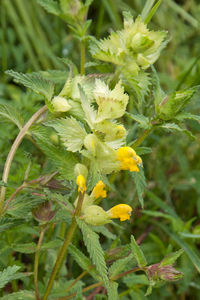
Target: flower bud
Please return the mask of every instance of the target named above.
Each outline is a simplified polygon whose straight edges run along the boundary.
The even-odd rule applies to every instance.
[[[78,188],[78,192],[81,192],[83,194],[86,190],[86,183],[85,179],[82,175],[78,175],[76,182],[79,187]]]
[[[95,199],[87,194],[85,194],[84,196],[81,212],[84,213],[84,212],[87,207],[92,205]],[[78,196],[74,203],[74,206],[76,209],[76,205],[77,207],[79,197]]]
[[[55,97],[54,97],[51,103],[52,103],[53,107],[55,112],[65,112],[71,109],[72,108],[71,105],[70,106],[68,102],[65,98],[57,96]]]
[[[94,205],[93,205],[86,208],[84,213],[84,217],[83,217],[86,223],[93,226],[100,226],[109,223],[111,218],[101,207]]]
[[[77,178],[79,176],[77,175],[82,175],[85,179],[86,180],[87,180],[88,174],[88,170],[86,166],[82,164],[78,163],[78,165],[77,163],[74,169],[74,172]]]
[[[40,204],[36,207],[37,208],[32,209],[32,213],[34,218],[39,222],[41,223],[45,223],[51,221],[54,217],[57,212],[57,210],[55,210],[51,211],[51,209],[53,202],[47,201]]]
[[[183,273],[182,273],[177,270],[171,265],[164,265],[166,266],[159,267],[157,272],[158,276],[161,280],[168,281],[175,281],[180,279],[184,276]]]

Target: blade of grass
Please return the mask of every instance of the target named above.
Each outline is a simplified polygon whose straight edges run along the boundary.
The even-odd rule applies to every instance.
[[[155,0],[147,0],[142,11],[141,16],[141,17],[144,22],[147,17],[155,2]]]
[[[159,0],[153,7],[147,16],[144,22],[146,24],[148,24],[151,19],[157,10],[160,5],[162,1],[163,0]]]

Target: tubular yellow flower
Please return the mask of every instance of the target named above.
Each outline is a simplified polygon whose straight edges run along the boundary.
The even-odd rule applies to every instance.
[[[128,219],[130,219],[132,208],[128,205],[124,204],[120,204],[118,205],[117,205],[113,207],[109,210],[108,209],[107,214],[112,218],[120,218],[120,221],[124,221]]]
[[[86,189],[86,183],[85,179],[82,175],[78,175],[76,182],[79,187],[78,186],[78,191],[82,193],[83,194]]]
[[[117,160],[121,162],[121,170],[130,170],[132,173],[133,171],[138,172],[139,170],[140,169],[136,166],[142,164],[142,160],[141,159],[131,147],[122,147],[117,150]]]
[[[104,189],[106,185],[100,180],[96,185],[93,190],[91,194],[91,197],[94,197],[96,199],[100,197],[105,198],[107,195],[105,190]]]

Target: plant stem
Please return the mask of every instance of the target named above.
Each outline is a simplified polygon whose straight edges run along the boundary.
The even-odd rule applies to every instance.
[[[48,284],[47,288],[43,297],[42,300],[47,300],[48,297],[53,285],[54,280],[61,263],[62,262],[66,252],[67,248],[73,237],[75,232],[76,232],[77,225],[75,217],[78,216],[82,215],[81,214],[82,205],[84,197],[84,193],[82,194],[80,193],[79,195],[78,204],[75,212],[73,216],[72,222],[68,230],[67,235],[65,239],[64,243],[59,253],[55,264],[50,278]]]
[[[156,128],[154,127],[153,127],[149,129],[146,129],[143,133],[131,146],[132,147],[135,149],[136,148],[140,145],[149,134],[150,133]]]
[[[35,255],[34,270],[34,283],[36,299],[39,300],[40,300],[38,289],[38,269],[39,255],[39,251],[41,247],[42,242],[46,228],[44,226],[43,228],[40,235],[38,242],[37,249],[37,251]]]
[[[84,75],[85,73],[85,65],[84,67],[85,63],[85,42],[84,37],[81,41],[81,75]]]
[[[25,187],[25,183],[23,183],[20,187],[15,190],[15,191],[8,200],[5,205],[3,209],[3,213],[6,211],[9,205],[12,200],[18,193],[20,191]]]
[[[73,282],[65,291],[66,292],[67,292],[80,280],[89,272],[86,270],[82,272]]]
[[[7,158],[4,169],[2,180],[3,181],[6,183],[7,183],[8,178],[11,164],[15,154],[22,140],[26,134],[26,133],[28,130],[37,119],[40,115],[41,115],[47,110],[47,106],[45,105],[32,116],[26,124],[20,131],[13,144]],[[0,218],[2,215],[4,202],[6,190],[6,187],[2,186],[1,188],[0,203]]]
[[[113,281],[114,281],[129,274],[139,271],[141,271],[141,268],[137,267],[137,268],[132,269],[128,271],[122,273],[118,275],[113,277],[112,280]],[[82,288],[82,293],[83,293],[90,290],[102,285],[103,285],[103,281],[101,281],[99,282],[94,284],[89,286],[90,287],[87,287],[83,289]],[[75,293],[74,293],[65,297],[59,298],[56,300],[66,300],[75,296],[76,296],[77,292]]]

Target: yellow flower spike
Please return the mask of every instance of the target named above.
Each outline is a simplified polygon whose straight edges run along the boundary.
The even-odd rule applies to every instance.
[[[139,171],[139,167],[138,169],[137,165],[142,165],[142,161],[141,159],[131,147],[122,147],[117,150],[117,161],[120,161],[121,163],[121,170],[130,170],[132,173],[133,171],[137,172]]]
[[[105,198],[107,195],[105,190],[104,189],[106,185],[100,180],[96,185],[93,190],[91,194],[91,197],[94,197],[96,199],[100,197]]]
[[[120,204],[118,205],[117,205],[113,207],[108,211],[107,212],[108,215],[112,218],[120,218],[120,221],[124,221],[128,219],[130,219],[132,208],[128,205],[124,204]]]
[[[85,179],[82,175],[78,175],[76,182],[79,187],[78,186],[78,191],[82,193],[83,195],[84,191],[86,191],[86,183]]]

